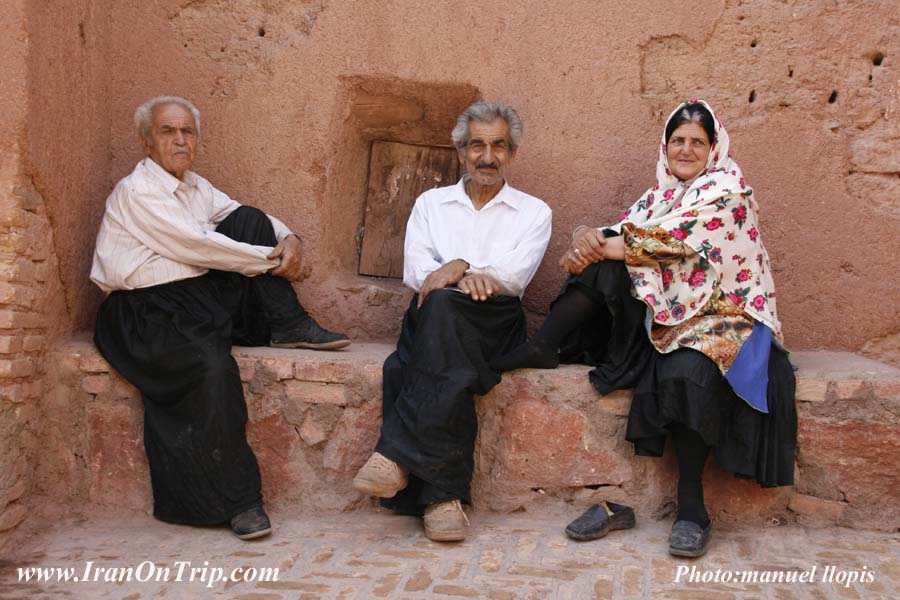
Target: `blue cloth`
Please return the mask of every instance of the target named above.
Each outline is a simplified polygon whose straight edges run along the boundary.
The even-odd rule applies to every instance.
[[[768,376],[768,365],[772,344],[772,331],[762,323],[756,321],[750,336],[743,344],[731,367],[725,376],[735,393],[753,408],[763,413],[769,413],[767,398]]]

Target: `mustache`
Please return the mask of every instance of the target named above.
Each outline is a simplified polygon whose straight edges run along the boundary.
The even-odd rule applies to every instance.
[[[476,164],[476,168],[490,168],[497,169],[500,167],[495,163],[486,163],[482,161],[480,161]]]

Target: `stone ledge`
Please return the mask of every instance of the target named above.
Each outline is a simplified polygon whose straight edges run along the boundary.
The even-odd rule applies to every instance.
[[[478,399],[479,426],[473,494],[476,508],[501,511],[535,508],[549,495],[583,503],[604,498],[635,505],[642,513],[660,517],[673,511],[676,467],[669,453],[660,460],[636,457],[623,436],[631,394],[627,390],[600,397],[587,382],[587,366],[565,366],[553,371],[523,370],[507,376],[489,395]],[[894,463],[900,448],[900,370],[844,352],[796,352],[800,425],[796,488],[765,489],[734,478],[711,464],[705,475],[708,503],[716,518],[737,520],[798,518],[806,523],[833,523],[892,530],[900,527],[900,475]],[[261,466],[267,502],[321,513],[372,507],[372,499],[362,498],[350,487],[350,479],[374,447],[380,423],[381,364],[394,347],[388,344],[356,343],[347,350],[332,352],[235,347],[250,414],[248,434]],[[112,371],[89,341],[74,340],[57,347],[50,358],[48,393],[44,399],[43,461],[35,472],[42,492],[50,498],[64,499],[73,507],[100,507],[113,512],[150,509],[149,482],[141,435],[141,402],[135,389]]]

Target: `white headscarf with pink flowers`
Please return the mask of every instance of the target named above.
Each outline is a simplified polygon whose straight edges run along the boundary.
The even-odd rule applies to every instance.
[[[668,166],[664,126],[656,172],[657,184],[642,195],[613,228],[619,231],[627,222],[641,228],[661,227],[697,253],[683,260],[662,265],[628,266],[637,296],[649,306],[658,324],[673,325],[687,320],[702,308],[718,285],[729,299],[757,320],[765,324],[779,337],[781,328],[776,311],[775,291],[768,255],[759,232],[756,212],[758,208],[752,189],[746,185],[740,167],[731,159],[728,134],[709,105],[699,100],[714,118],[716,137],[711,146],[705,169],[692,180],[685,182],[674,176]],[[670,114],[666,124],[685,106],[686,102]]]

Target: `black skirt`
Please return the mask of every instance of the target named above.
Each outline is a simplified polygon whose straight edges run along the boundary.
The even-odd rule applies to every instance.
[[[470,488],[474,465],[473,451],[477,433],[477,420],[473,394],[487,394],[500,380],[500,375],[487,366],[490,360],[510,350],[526,339],[526,321],[518,298],[501,296],[482,301],[473,301],[465,294],[451,290],[437,290],[430,293],[420,309],[416,307],[417,297],[413,299],[405,315],[396,351],[387,358],[383,372],[383,424],[376,450],[410,471],[409,485],[393,498],[382,501],[384,506],[406,514],[420,514],[425,505],[458,499],[470,504]]]
[[[154,501],[154,516],[168,522],[198,525],[226,523],[231,517],[262,503],[260,474],[255,457],[246,440],[247,411],[237,365],[230,353],[232,341],[232,318],[219,300],[222,291],[214,272],[195,278],[138,290],[112,292],[99,309],[95,329],[95,343],[108,362],[141,391],[144,404],[144,444],[149,464]]]
[[[758,412],[736,395],[714,362],[699,351],[685,348],[666,354],[659,353],[649,340],[646,330],[647,311],[644,304],[631,295],[631,282],[623,261],[605,261],[589,266],[581,275],[569,278],[562,291],[575,287],[591,296],[599,307],[596,316],[576,333],[561,350],[561,360],[596,366],[589,374],[592,385],[603,395],[617,389],[635,388],[625,438],[634,444],[635,452],[643,456],[662,456],[667,435],[674,424],[681,424],[700,434],[705,443],[713,447],[713,453],[719,465],[739,477],[754,479],[763,487],[793,485],[797,430],[794,374],[786,353],[774,344],[769,359],[767,396],[769,413]]]

